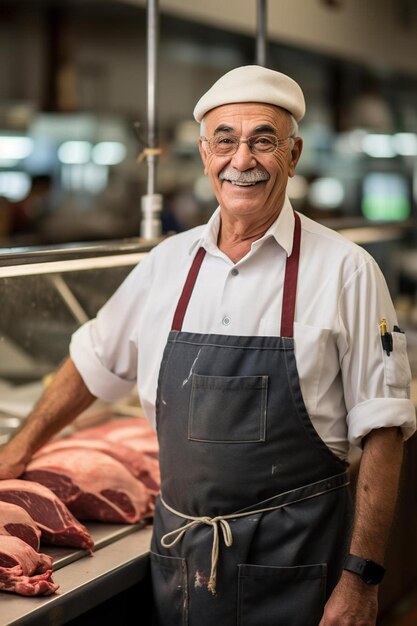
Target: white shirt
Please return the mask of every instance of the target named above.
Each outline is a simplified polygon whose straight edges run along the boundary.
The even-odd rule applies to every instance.
[[[137,384],[141,404],[151,423],[155,424],[155,402],[158,375],[162,356],[176,307],[194,255],[201,245],[207,250],[188,306],[182,330],[187,332],[257,336],[262,335],[279,336],[285,261],[293,248],[294,214],[287,198],[279,216],[262,238],[252,244],[250,252],[235,264],[216,247],[221,215],[218,208],[207,224],[170,237],[159,244],[133,270],[97,315],[74,333],[70,348],[71,357],[92,394],[106,401],[113,401],[127,394]],[[397,323],[395,311],[383,276],[375,261],[366,251],[335,232],[301,215],[302,232],[294,331],[296,361],[305,405],[317,432],[331,450],[341,458],[346,458],[350,443],[357,445],[366,434],[376,427],[401,426],[405,439],[412,435],[416,427],[415,409],[409,398],[411,376],[404,333],[393,333],[394,347],[389,356],[382,349],[379,322],[385,316],[390,332]]]

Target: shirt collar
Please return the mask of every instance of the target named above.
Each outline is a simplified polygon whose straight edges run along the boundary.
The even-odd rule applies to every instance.
[[[262,237],[252,244],[252,249],[261,245],[267,239],[274,238],[277,242],[286,252],[289,257],[291,253],[293,245],[293,238],[295,221],[294,214],[289,198],[286,196],[282,209],[277,218]],[[220,225],[220,207],[218,207],[213,214],[198,237],[194,239],[189,249],[189,254],[192,255],[197,246],[205,248],[207,252],[218,253],[217,241]]]

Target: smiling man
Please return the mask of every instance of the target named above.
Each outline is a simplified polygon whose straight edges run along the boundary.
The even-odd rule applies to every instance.
[[[296,134],[297,125],[293,117],[281,108],[267,104],[255,103],[236,104],[232,103],[209,110],[202,123],[203,131],[212,138],[200,137],[200,151],[205,167],[220,205],[222,214],[218,243],[220,249],[234,261],[238,261],[250,250],[251,244],[262,236],[277,217],[284,203],[288,176],[293,176],[302,148],[302,140]]]
[[[150,559],[152,577],[155,626],[375,626],[378,588],[384,573],[384,556],[396,500],[404,440],[415,432],[415,410],[409,398],[410,373],[404,333],[400,331],[384,278],[372,257],[360,247],[293,210],[286,194],[287,178],[293,176],[303,148],[297,125],[306,111],[301,87],[288,76],[260,66],[244,66],[223,75],[198,102],[193,113],[201,127],[200,154],[220,205],[207,224],[163,240],[132,272],[96,316],[73,335],[68,358],[20,432],[0,452],[0,479],[19,475],[35,450],[97,397],[113,402],[137,386],[142,407],[157,430],[160,450],[161,494],[156,506]],[[348,452],[351,444],[363,447],[353,516],[348,481]]]

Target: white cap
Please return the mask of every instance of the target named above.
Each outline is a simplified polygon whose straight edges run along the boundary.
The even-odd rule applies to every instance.
[[[228,72],[218,79],[214,84],[200,99],[195,106],[193,114],[196,121],[200,122],[206,113],[212,109],[222,105],[234,103],[256,102],[275,105],[289,111],[298,123],[305,115],[305,102],[303,93],[299,85],[289,76],[262,66],[249,65],[236,68]]]

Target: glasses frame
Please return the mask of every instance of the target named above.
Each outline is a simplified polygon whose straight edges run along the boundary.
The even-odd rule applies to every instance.
[[[210,152],[216,156],[221,157],[230,157],[235,155],[239,149],[242,143],[246,143],[252,155],[259,156],[269,154],[274,154],[280,147],[283,144],[290,139],[295,139],[295,135],[291,135],[285,138],[277,138],[274,134],[263,133],[265,134],[253,135],[246,139],[242,139],[236,135],[221,134],[215,135],[209,139],[202,136],[201,140],[208,144]],[[219,154],[214,151],[212,147],[213,140],[215,140],[219,136],[236,140],[233,144],[235,147],[234,151],[226,154]],[[253,142],[257,139],[259,139],[263,137],[267,137],[275,140],[276,144],[272,150],[256,152],[253,148]],[[232,144],[229,145],[232,149]]]

